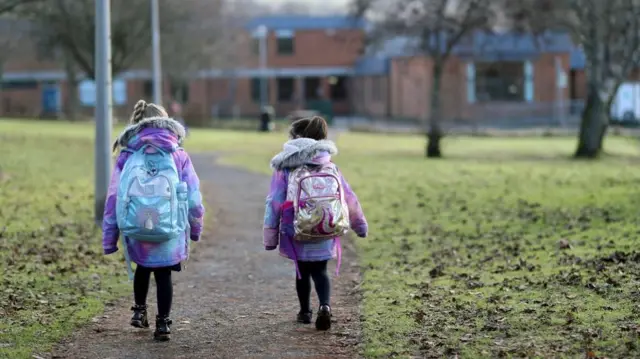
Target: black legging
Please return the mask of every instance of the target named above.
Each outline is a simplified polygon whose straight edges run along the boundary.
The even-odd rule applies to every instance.
[[[155,278],[157,290],[157,294],[158,316],[163,317],[168,317],[170,313],[172,302],[173,290],[171,276],[171,267],[155,268],[149,268],[141,266],[137,266],[134,277],[134,297],[136,305],[146,305],[146,302],[149,288],[151,272],[153,272]]]
[[[309,262],[298,261],[298,265],[301,277],[300,279],[296,278],[296,290],[300,302],[301,312],[310,312],[311,279],[313,278],[320,305],[330,305],[330,280],[327,271],[327,265],[328,261],[325,261]]]

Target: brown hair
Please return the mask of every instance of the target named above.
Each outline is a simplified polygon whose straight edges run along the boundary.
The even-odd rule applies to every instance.
[[[168,113],[162,106],[151,103],[148,103],[143,100],[139,100],[134,107],[134,110],[130,118],[130,124],[136,124],[145,119],[145,118],[156,117],[169,117]]]
[[[162,106],[152,103],[148,103],[143,100],[139,100],[135,105],[129,121],[131,126],[132,125],[136,124],[147,118],[156,117],[169,117],[168,112]],[[118,139],[113,143],[112,150],[115,152],[118,147]]]
[[[299,119],[293,122],[290,129],[289,134],[292,139],[299,138],[310,138],[316,140],[325,140],[328,135],[328,127],[327,123],[324,118],[317,116],[312,117]]]

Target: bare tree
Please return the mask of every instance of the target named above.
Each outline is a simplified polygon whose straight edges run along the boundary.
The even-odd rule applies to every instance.
[[[428,56],[432,59],[432,82],[429,94],[430,112],[428,116],[426,157],[442,157],[441,146],[441,140],[444,135],[441,122],[441,87],[445,66],[455,46],[467,36],[480,29],[487,29],[494,21],[496,17],[495,1],[487,0],[399,0],[394,2],[382,0],[353,0],[352,5],[352,12],[358,17],[366,17],[373,22],[373,30],[370,35],[373,42],[383,41],[387,39],[399,36],[407,36],[415,39],[417,53]]]
[[[87,78],[95,79],[95,6],[92,0],[49,0],[24,6],[23,15],[38,25],[38,31],[34,34],[42,46],[60,50],[69,55]],[[112,50],[112,70],[115,75],[147,60],[151,43],[150,4],[149,0],[112,0],[111,30]],[[160,30],[163,35],[173,34],[188,27],[198,8],[191,5],[205,1],[188,0],[180,1],[160,0],[161,13]],[[208,20],[217,15],[211,13]],[[179,41],[185,41],[186,37]]]
[[[0,15],[3,14],[11,13],[17,10],[22,6],[24,5],[28,5],[43,1],[44,0],[0,0]]]
[[[524,23],[567,31],[580,46],[585,55],[586,63],[585,71],[587,87],[586,103],[583,111],[575,158],[596,158],[601,154],[606,133],[608,127],[611,107],[620,86],[640,64],[640,1],[636,0],[545,0],[512,0],[517,21]]]
[[[164,73],[169,79],[172,86],[172,97],[180,102],[185,102],[184,95],[182,89],[192,75],[201,69],[223,68],[234,63],[234,45],[236,41],[235,36],[238,32],[232,18],[225,17],[225,3],[220,0],[190,0],[182,2],[180,18],[185,21],[176,21],[176,12],[171,13],[175,20],[166,25],[161,38],[162,62]]]
[[[22,41],[27,34],[28,36],[28,24],[23,23],[22,21],[10,18],[0,18],[0,79],[2,79],[5,65],[9,61],[11,57],[16,55],[24,50],[21,46]]]
[[[17,18],[16,16],[18,12],[23,6],[37,3],[43,0],[0,0],[0,80],[2,77],[4,67],[9,58],[23,52],[24,48],[23,40],[28,33],[30,24]]]
[[[590,0],[572,0],[569,7],[571,29],[581,45],[586,57],[587,96],[582,118],[578,144],[575,156],[583,158],[595,158],[601,153],[605,136],[608,126],[611,106],[621,83],[627,79],[633,70],[640,65],[640,1],[634,0],[610,0],[606,1]]]
[[[95,79],[95,63],[94,59],[95,45],[95,8],[94,1],[86,0],[49,0],[25,7],[23,11],[24,16],[38,25],[33,35],[41,47],[47,48],[52,52],[61,51],[70,57],[87,78]],[[114,0],[112,4],[112,72],[116,74],[130,67],[139,57],[145,53],[150,45],[150,36],[149,2],[144,0]]]
[[[32,35],[41,48],[53,59],[64,65],[71,93],[77,94],[77,87],[82,78],[95,79],[95,6],[93,0],[49,0],[45,2],[35,2],[21,8],[21,15],[37,25]],[[212,63],[219,52],[220,39],[224,29],[220,26],[222,4],[224,0],[160,0],[160,17],[161,45],[165,74],[177,84],[174,88],[180,89],[188,74]],[[112,73],[116,75],[133,67],[149,68],[151,61],[150,53],[151,41],[150,0],[112,0],[111,28],[112,54]],[[67,106],[70,118],[74,116],[79,101],[72,95]]]

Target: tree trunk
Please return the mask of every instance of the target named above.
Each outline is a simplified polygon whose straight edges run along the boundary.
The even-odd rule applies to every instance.
[[[68,89],[66,105],[66,115],[68,120],[75,121],[77,117],[79,110],[80,105],[79,100],[78,88],[79,82],[77,76],[77,72],[71,56],[65,53],[64,62]]]
[[[589,85],[586,105],[582,115],[578,146],[574,156],[577,158],[586,158],[590,159],[597,158],[602,151],[604,139],[608,125],[608,115],[607,110],[609,106],[599,95],[598,87],[594,85]]]
[[[67,114],[68,120],[74,121],[78,119],[78,116],[80,107],[80,103],[78,91],[79,82],[76,80],[72,81],[69,81],[68,85],[68,89],[69,93],[68,92],[67,107]]]
[[[619,81],[615,86],[615,87],[608,99],[606,105],[605,109],[605,113],[606,119],[604,132],[603,130],[601,134],[600,145],[600,152],[604,151],[603,145],[604,143],[604,139],[609,128],[611,121],[611,111],[613,103],[614,102],[619,89],[623,81]]]
[[[2,87],[3,80],[4,66],[4,62],[0,60],[0,99],[2,98],[3,86]],[[3,102],[0,106],[0,116],[4,115],[6,116],[9,109],[5,107],[4,100]]]
[[[427,136],[426,157],[431,158],[442,158],[441,145],[441,140],[443,136],[443,132],[441,128],[441,114],[440,91],[443,72],[443,66],[439,61],[435,61],[432,72],[432,84],[430,96],[430,109]]]

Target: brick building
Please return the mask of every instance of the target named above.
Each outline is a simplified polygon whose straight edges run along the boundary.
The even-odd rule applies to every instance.
[[[267,16],[253,19],[240,29],[236,49],[237,67],[230,69],[204,69],[193,75],[184,91],[186,102],[184,108],[186,117],[199,118],[208,118],[212,116],[247,116],[257,114],[260,110],[260,79],[263,71],[267,78],[269,103],[274,105],[277,113],[285,114],[292,110],[307,107],[312,101],[329,100],[335,114],[349,114],[351,110],[349,95],[349,77],[353,76],[353,65],[360,55],[364,41],[363,23],[344,16],[311,17],[307,16]],[[0,115],[34,117],[49,113],[63,111],[68,99],[68,87],[65,82],[65,72],[54,63],[38,57],[33,44],[25,43],[27,51],[19,57],[10,58],[4,69],[3,84],[0,93]],[[151,99],[151,72],[147,69],[128,70],[114,78],[114,105],[116,113],[125,114],[139,98]],[[91,81],[82,81],[79,90],[80,102],[89,114],[94,105],[95,87]],[[256,31],[261,25],[267,28],[267,62],[265,70],[259,67],[258,40]],[[164,99],[169,99],[171,84],[165,82]]]
[[[570,53],[572,46],[568,35],[548,34],[536,41],[529,36],[509,34],[495,35],[478,33],[461,42],[453,51],[445,67],[441,88],[441,108],[444,119],[462,122],[475,122],[487,120],[531,119],[553,116],[558,102],[569,102],[570,86],[560,86],[570,69]],[[424,120],[429,113],[433,62],[431,57],[413,53],[407,54],[407,48],[411,48],[411,39],[397,38],[385,44],[381,50],[359,60],[356,66],[356,73],[362,74],[354,81],[354,111],[364,116],[386,118]]]
[[[293,110],[306,108],[313,102],[324,100],[331,101],[333,113],[345,115],[351,113],[349,91],[350,79],[353,75],[353,66],[359,57],[363,47],[365,34],[363,24],[346,17],[270,16],[253,19],[247,24],[240,39],[237,58],[241,60],[241,66],[230,71],[202,71],[199,77],[191,87],[192,92],[198,94],[189,106],[192,112],[203,115],[212,113],[227,116],[238,114],[257,114],[260,110],[260,76],[263,70],[259,66],[259,35],[257,31],[261,25],[267,28],[267,54],[265,74],[268,79],[268,102],[275,107],[276,113],[285,114]]]
[[[411,51],[411,39],[401,38],[393,39],[375,51],[364,51],[365,25],[345,16],[312,17],[308,16],[269,16],[252,19],[240,29],[235,47],[237,62],[233,69],[204,69],[194,74],[183,91],[185,117],[193,121],[215,117],[233,117],[255,116],[260,110],[260,77],[264,73],[268,80],[268,99],[280,116],[293,110],[312,107],[320,101],[330,103],[331,111],[337,115],[355,115],[373,118],[423,120],[430,109],[429,96],[431,89],[431,59]],[[567,35],[549,34],[537,42],[527,36],[474,34],[455,48],[445,70],[442,87],[442,108],[445,119],[468,122],[499,118],[518,119],[549,116],[558,100],[570,100],[581,85],[572,80],[570,88],[558,88],[559,75],[570,71],[570,56],[573,48]],[[63,111],[69,97],[64,71],[54,63],[39,58],[34,49],[6,63],[0,94],[0,116],[34,116]],[[124,117],[139,98],[151,99],[150,70],[138,69],[124,72],[114,79],[114,112]],[[79,90],[80,101],[87,114],[91,113],[95,99],[95,89],[91,81],[82,81]],[[267,28],[267,57],[265,70],[259,67],[258,35],[256,31],[261,25]],[[169,99],[171,84],[165,81],[165,100]]]

